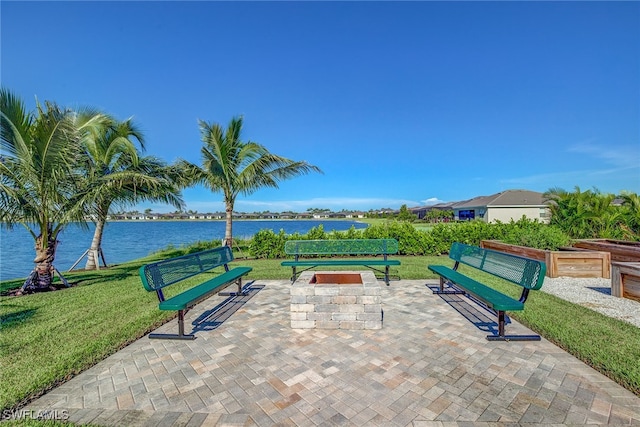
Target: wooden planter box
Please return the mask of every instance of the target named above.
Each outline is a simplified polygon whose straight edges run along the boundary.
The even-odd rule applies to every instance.
[[[640,262],[612,262],[612,282],[611,291],[613,296],[634,299],[640,301]]]
[[[578,240],[571,246],[578,248],[599,251],[605,251],[611,253],[611,260],[615,262],[640,262],[640,242],[636,242],[605,239],[589,239],[587,240]]]
[[[551,278],[562,277],[603,278],[611,278],[611,273],[610,269],[611,255],[607,252],[593,251],[574,248],[564,248],[558,251],[541,250],[532,248],[508,244],[495,240],[483,240],[480,247],[534,259],[545,262],[547,269],[546,276]]]

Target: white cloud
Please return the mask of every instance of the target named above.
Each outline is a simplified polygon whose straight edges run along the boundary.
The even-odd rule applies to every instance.
[[[437,197],[434,197],[423,200],[420,202],[425,205],[435,205],[440,203],[444,203],[444,201],[437,198]]]
[[[636,146],[605,146],[596,144],[589,142],[583,142],[570,146],[567,150],[568,152],[586,154],[593,158],[602,160],[608,164],[623,169],[638,167],[640,164],[640,147]]]
[[[528,185],[549,183],[550,182],[565,181],[569,179],[576,179],[585,176],[586,172],[584,171],[562,171],[562,172],[539,174],[512,178],[508,178],[499,180],[500,184],[517,185]]]
[[[502,179],[498,182],[512,186],[536,186],[545,188],[558,187],[570,189],[577,185],[583,188],[599,187],[604,182],[612,182],[612,191],[617,191],[621,189],[626,189],[630,185],[635,186],[639,183],[640,169],[640,147],[630,146],[614,146],[608,147],[587,141],[568,147],[567,151],[574,156],[581,155],[590,158],[592,164],[590,168],[575,170],[565,170],[554,172]]]

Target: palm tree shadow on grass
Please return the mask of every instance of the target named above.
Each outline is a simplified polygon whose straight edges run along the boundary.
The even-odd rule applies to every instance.
[[[127,264],[114,264],[100,270],[82,270],[74,274],[69,281],[77,285],[90,285],[104,283],[106,279],[110,281],[117,280],[123,280],[129,277],[138,275],[138,271],[140,267],[140,264],[129,265]],[[99,273],[99,271],[108,271],[108,276]]]
[[[62,273],[70,286],[66,287],[57,276],[49,289],[42,289],[31,293],[54,292],[81,286],[89,286],[102,284],[106,281],[114,281],[123,280],[132,276],[137,275],[140,264],[121,264],[117,265],[111,265],[100,270],[77,270],[72,273],[68,272]],[[4,282],[0,288],[0,296],[18,296],[29,295],[30,293],[17,293],[21,288],[25,279],[17,279]],[[108,275],[102,274],[99,272],[108,272]]]
[[[68,289],[79,286],[89,286],[102,284],[106,281],[113,281],[124,280],[132,276],[138,276],[138,272],[141,266],[147,263],[154,262],[203,250],[210,247],[215,247],[204,243],[199,243],[186,248],[178,248],[166,249],[157,253],[153,254],[146,258],[144,262],[126,262],[119,264],[112,264],[98,270],[88,269],[79,269],[62,273],[70,285],[69,288],[62,283],[56,274],[52,289],[43,289],[38,292],[53,292]],[[28,295],[29,293],[17,294],[24,282],[25,278],[19,279],[11,279],[0,284],[0,296],[17,296]]]
[[[246,284],[243,288],[244,295],[232,295],[227,298],[211,309],[204,312],[192,321],[193,328],[191,334],[201,331],[211,331],[216,329],[220,326],[243,306],[261,290],[266,286],[264,285],[255,285],[253,281]]]
[[[441,298],[444,301],[463,316],[480,330],[491,335],[498,335],[498,324],[496,318],[496,313],[474,297],[467,294],[438,294]],[[435,292],[439,291],[439,285],[425,285],[430,289]],[[505,323],[510,325],[511,319],[505,314]]]
[[[30,319],[35,315],[37,310],[32,308],[30,309],[25,309],[0,315],[0,324],[2,325],[2,329],[5,331],[13,326],[16,326]],[[10,311],[12,307],[15,307],[15,305],[8,304],[4,306],[7,311]]]

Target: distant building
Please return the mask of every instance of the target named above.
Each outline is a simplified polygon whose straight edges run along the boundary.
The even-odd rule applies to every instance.
[[[439,210],[443,211],[447,210],[452,211],[453,209],[453,205],[457,202],[451,202],[447,203],[441,203],[433,205],[409,208],[409,210],[412,214],[416,215],[418,219],[424,219],[429,211],[434,210]]]
[[[549,221],[550,213],[547,205],[544,201],[542,193],[525,190],[508,190],[489,196],[482,196],[452,204],[455,220],[469,220],[478,219],[487,222],[493,222],[497,221],[508,222],[512,220],[516,221],[524,217],[546,223]]]
[[[546,223],[549,223],[550,212],[541,193],[525,190],[508,190],[489,196],[480,196],[464,201],[439,203],[434,205],[413,207],[408,210],[419,219],[424,219],[431,210],[454,211],[454,220],[482,220],[486,222],[492,222],[499,221],[503,222],[516,221],[524,217]]]

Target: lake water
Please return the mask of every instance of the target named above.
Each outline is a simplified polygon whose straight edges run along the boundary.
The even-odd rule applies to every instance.
[[[102,243],[105,257],[108,264],[117,264],[143,257],[172,245],[178,247],[200,241],[223,240],[225,228],[225,221],[137,221],[111,222],[106,225]],[[33,270],[35,253],[33,239],[23,226],[16,226],[12,231],[0,226],[0,281],[25,277]],[[338,230],[348,230],[352,225],[357,229],[367,228],[367,224],[345,220],[265,220],[233,221],[233,234],[235,238],[249,238],[262,229],[271,229],[276,232],[282,229],[287,235],[297,232],[305,234],[312,228],[322,224],[325,231]],[[60,234],[54,265],[61,272],[67,271],[89,247],[93,236],[94,226],[90,225],[90,230],[83,230],[75,225],[71,225]],[[86,257],[75,267],[84,268]]]

